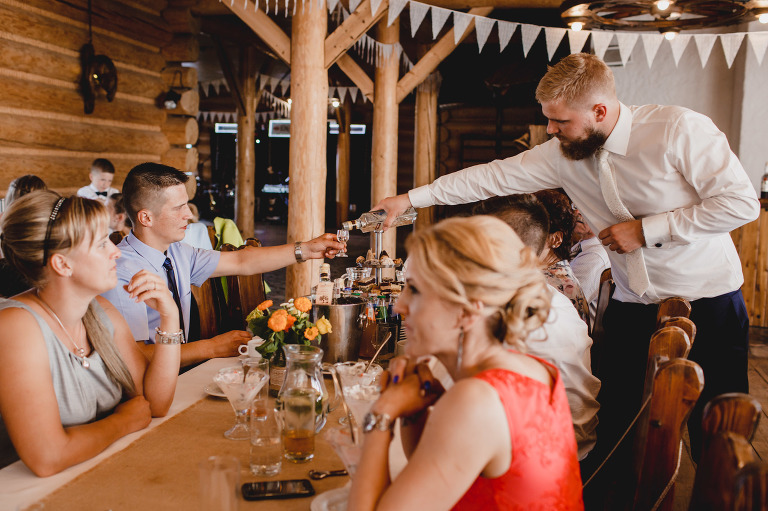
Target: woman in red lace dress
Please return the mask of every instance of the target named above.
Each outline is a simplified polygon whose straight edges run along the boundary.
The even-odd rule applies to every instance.
[[[353,481],[348,508],[356,511],[375,510],[583,510],[576,444],[563,385],[556,369],[544,361],[525,355],[521,340],[547,320],[550,298],[536,257],[504,222],[495,218],[479,216],[447,220],[411,236],[407,243],[409,258],[407,285],[396,307],[404,318],[408,336],[407,359],[394,359],[388,384],[364,422],[364,452]],[[402,439],[410,461],[397,478],[390,482],[387,458],[394,420],[401,419]],[[447,368],[456,383],[445,393],[424,364],[415,364],[416,358],[433,354]],[[518,350],[505,350],[502,341],[518,346]]]

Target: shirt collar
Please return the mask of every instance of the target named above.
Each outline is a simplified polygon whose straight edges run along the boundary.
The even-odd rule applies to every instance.
[[[162,269],[166,258],[164,253],[145,244],[135,236],[132,230],[125,239],[125,241],[138,255],[144,259],[158,272]]]
[[[603,146],[608,151],[616,155],[626,156],[631,130],[633,115],[630,109],[622,103],[620,103],[620,109],[619,118],[614,128]]]

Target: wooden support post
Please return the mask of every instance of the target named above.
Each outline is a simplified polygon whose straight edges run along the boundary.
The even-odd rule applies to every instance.
[[[399,106],[397,99],[397,87],[399,71],[399,56],[393,51],[390,58],[384,61],[375,71],[373,120],[371,201],[373,206],[381,200],[397,194],[397,166]],[[399,17],[389,27],[384,19],[377,24],[378,41],[384,44],[393,45],[399,42]],[[396,235],[395,229],[390,229],[383,235],[383,247],[393,259],[395,257]]]
[[[337,119],[339,126],[339,131],[337,145],[337,156],[336,161],[337,165],[336,178],[336,220],[337,224],[348,220],[349,206],[350,155],[350,132],[351,114],[352,102],[347,103],[342,103],[337,110]]]
[[[240,64],[240,89],[245,110],[238,110],[237,160],[236,179],[235,220],[244,238],[252,237],[254,233],[255,177],[255,148],[256,70],[255,64],[256,50],[252,45],[241,49]]]
[[[417,87],[415,102],[414,180],[414,187],[430,184],[436,177],[437,154],[438,106],[438,96],[440,84],[440,76],[436,71]],[[424,228],[434,223],[434,206],[420,210],[416,223],[416,229]]]
[[[324,2],[308,3],[304,9],[299,8],[292,19],[291,62],[291,119],[289,157],[289,169],[290,185],[287,235],[289,242],[309,240],[323,233],[325,229],[325,205],[328,79],[324,53],[327,22],[327,11]],[[312,282],[318,278],[319,259],[301,264],[294,264],[288,267],[286,273],[286,299],[309,294]]]

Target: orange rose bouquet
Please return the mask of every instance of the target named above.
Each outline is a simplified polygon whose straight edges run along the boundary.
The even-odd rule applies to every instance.
[[[275,355],[282,360],[282,345],[287,344],[303,344],[308,345],[312,342],[319,343],[321,335],[331,332],[331,325],[325,317],[320,318],[317,325],[309,320],[309,313],[312,307],[312,303],[307,297],[299,297],[281,305],[273,311],[273,300],[267,300],[258,305],[247,317],[249,331],[253,334],[261,337],[266,341],[257,349],[263,357],[271,360]]]

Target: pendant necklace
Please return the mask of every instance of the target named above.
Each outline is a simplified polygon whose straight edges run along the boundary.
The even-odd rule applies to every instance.
[[[76,350],[76,355],[80,357],[82,366],[86,369],[90,368],[90,363],[85,354],[85,349],[80,347],[75,341],[63,325],[59,318],[49,305],[43,300],[39,293],[39,289],[35,289],[35,293],[37,297],[41,303],[50,314],[56,321],[74,346]]]

